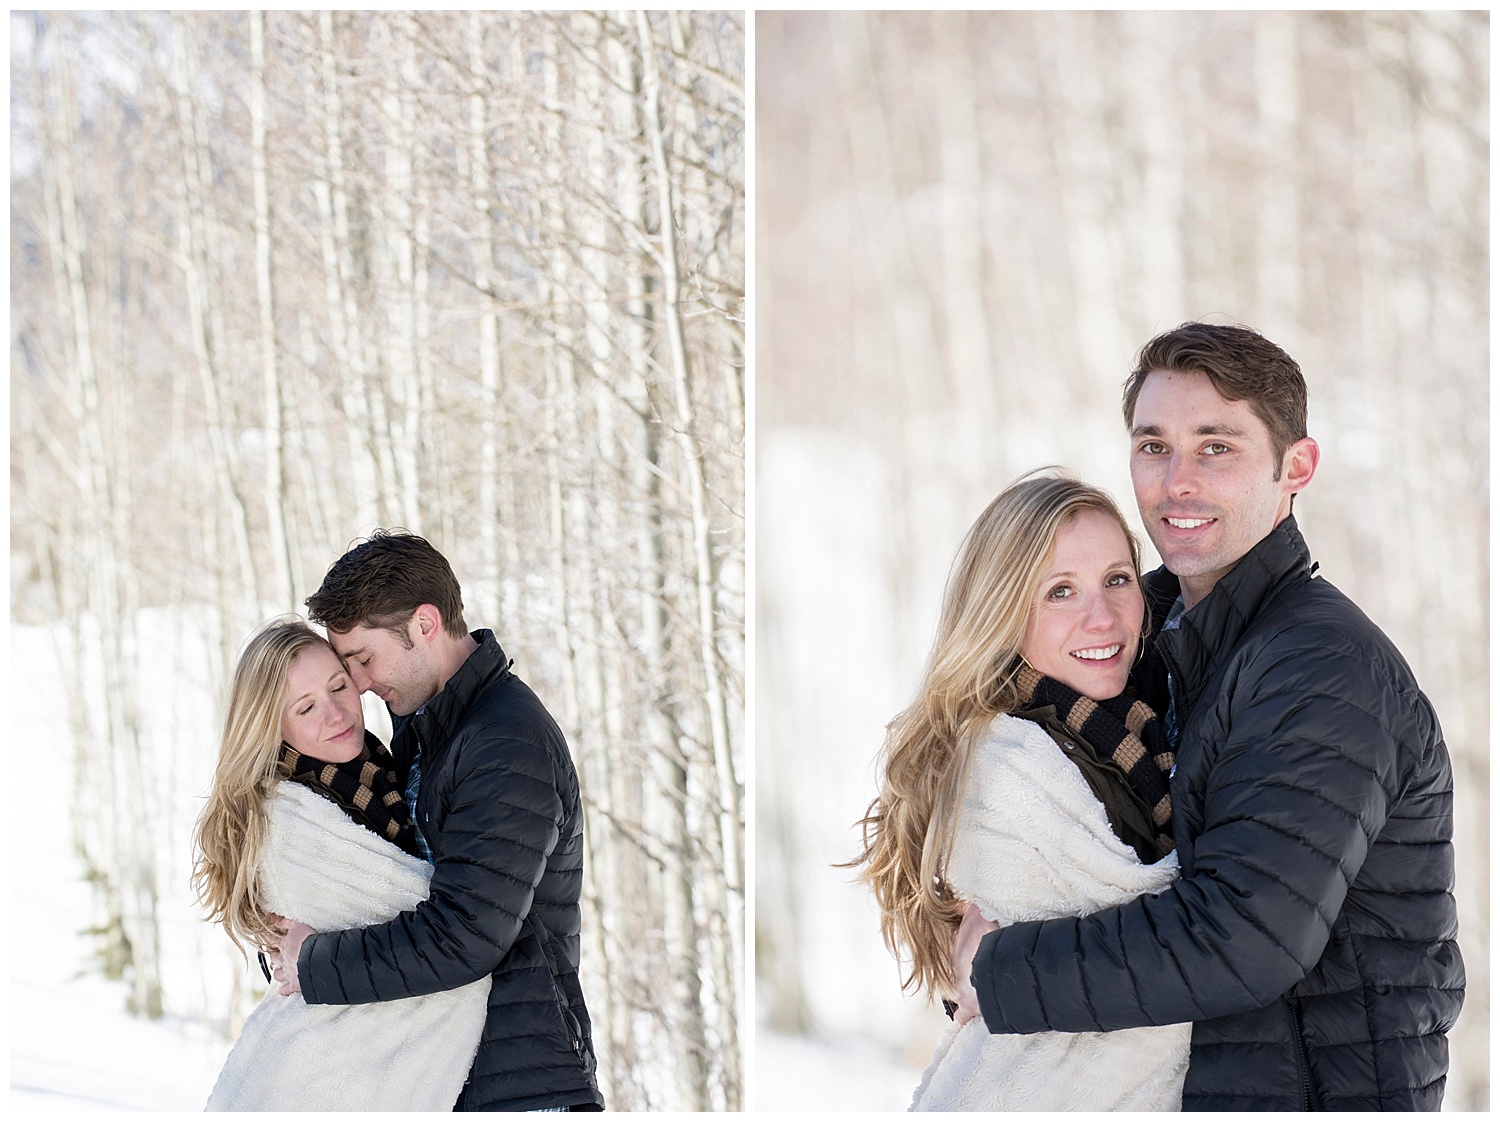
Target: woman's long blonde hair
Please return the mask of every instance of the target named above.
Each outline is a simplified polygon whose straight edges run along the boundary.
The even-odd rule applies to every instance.
[[[267,830],[269,794],[281,777],[281,718],[289,669],[297,656],[314,645],[329,645],[302,620],[277,620],[265,626],[250,639],[235,669],[212,788],[194,831],[195,858],[192,883],[199,900],[243,953],[248,946],[266,948],[275,935],[260,896],[256,873]]]
[[[899,960],[910,956],[911,968],[902,986],[951,997],[955,989],[949,942],[965,907],[945,882],[968,762],[976,742],[994,717],[1018,703],[1016,678],[1023,664],[1019,654],[1034,597],[1048,568],[1058,530],[1085,510],[1107,513],[1124,531],[1138,573],[1140,545],[1109,495],[1053,467],[1023,476],[992,501],[968,531],[950,572],[937,632],[916,701],[889,724],[883,750],[883,787],[863,818],[863,852],[849,864],[872,889],[880,906],[882,938]]]

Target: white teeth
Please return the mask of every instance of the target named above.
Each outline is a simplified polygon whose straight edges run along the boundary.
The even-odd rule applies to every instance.
[[[1191,529],[1207,524],[1213,520],[1209,519],[1173,518],[1169,517],[1165,520],[1171,525],[1177,528]]]
[[[1071,652],[1074,657],[1089,660],[1104,660],[1114,657],[1122,648],[1121,643],[1106,647],[1092,648]]]

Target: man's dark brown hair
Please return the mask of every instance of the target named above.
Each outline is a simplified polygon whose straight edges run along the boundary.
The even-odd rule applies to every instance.
[[[389,629],[408,647],[412,646],[404,630],[417,606],[430,603],[441,612],[445,632],[457,639],[469,634],[463,616],[462,592],[447,559],[422,537],[405,532],[379,529],[367,540],[348,551],[331,566],[318,590],[305,601],[311,619],[334,632],[346,632],[357,626]]]
[[[1137,398],[1148,375],[1154,371],[1198,372],[1207,376],[1216,391],[1227,401],[1245,400],[1269,430],[1274,460],[1274,479],[1280,479],[1284,454],[1293,443],[1306,436],[1307,387],[1299,366],[1285,351],[1253,330],[1241,327],[1189,322],[1153,338],[1142,348],[1124,389],[1123,412],[1127,427],[1133,427]]]

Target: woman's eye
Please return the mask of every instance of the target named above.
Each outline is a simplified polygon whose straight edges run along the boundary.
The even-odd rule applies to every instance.
[[[332,692],[336,693],[344,691],[347,687],[348,683],[344,683],[334,688]]]
[[[310,704],[299,711],[298,716],[307,716],[312,710],[314,706]]]
[[[1106,587],[1118,587],[1127,586],[1132,582],[1133,578],[1130,574],[1122,573],[1118,573],[1110,576],[1106,581]]]
[[[1064,599],[1072,595],[1072,589],[1068,586],[1062,585],[1054,588],[1048,592],[1047,598],[1051,600],[1059,600]]]

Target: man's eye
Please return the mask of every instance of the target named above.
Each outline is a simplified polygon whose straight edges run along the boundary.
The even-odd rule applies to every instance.
[[[1204,451],[1206,455],[1214,456],[1221,455],[1229,451],[1228,446],[1222,443],[1213,443],[1205,447]]]
[[[1150,455],[1158,455],[1164,453],[1165,449],[1164,445],[1159,442],[1153,441],[1148,441],[1141,445],[1140,451],[1145,454]]]

